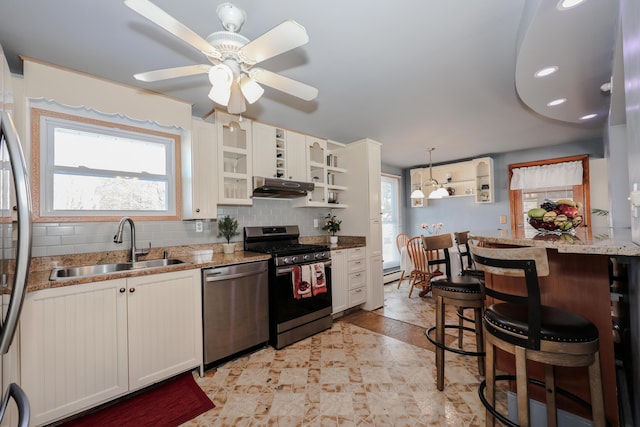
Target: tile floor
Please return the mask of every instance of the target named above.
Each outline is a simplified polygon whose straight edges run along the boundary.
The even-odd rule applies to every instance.
[[[439,392],[435,385],[435,356],[424,334],[425,328],[434,324],[433,300],[429,297],[420,298],[415,292],[411,299],[407,298],[409,284],[405,281],[398,291],[395,283],[385,285],[385,306],[374,312],[356,311],[335,320],[331,329],[279,350],[269,347],[236,359],[208,372],[203,378],[197,378],[198,383],[213,401],[217,407],[183,425],[192,426],[477,426],[484,424],[484,410],[477,396],[478,376],[476,359],[446,352],[445,391]],[[473,336],[464,340],[473,347]],[[452,334],[448,339],[456,340]]]

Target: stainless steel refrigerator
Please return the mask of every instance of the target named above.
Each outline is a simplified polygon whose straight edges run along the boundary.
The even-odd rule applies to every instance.
[[[29,423],[29,405],[28,398],[16,382],[18,350],[12,347],[26,291],[31,254],[31,202],[28,177],[22,148],[12,118],[14,99],[11,84],[11,77],[4,53],[0,45],[0,212],[0,290],[2,314],[0,318],[0,374],[1,380],[0,422],[4,425],[27,427]]]

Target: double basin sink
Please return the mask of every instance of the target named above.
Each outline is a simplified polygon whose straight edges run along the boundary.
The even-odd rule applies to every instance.
[[[177,259],[164,259],[146,260],[133,262],[126,262],[106,264],[101,264],[76,267],[68,267],[54,268],[50,276],[51,281],[59,280],[88,277],[128,271],[152,268],[164,267],[172,265],[184,264],[187,262]]]

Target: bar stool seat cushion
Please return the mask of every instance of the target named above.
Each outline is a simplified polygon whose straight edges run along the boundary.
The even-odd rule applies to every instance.
[[[432,289],[436,288],[441,291],[464,293],[475,293],[479,294],[482,292],[479,280],[476,278],[469,276],[454,276],[450,278],[444,276],[431,279],[431,283]]]
[[[571,343],[588,342],[599,339],[598,330],[594,324],[578,314],[554,307],[541,305],[541,321],[540,340]],[[487,327],[491,327],[526,337],[529,331],[527,306],[521,304],[507,303],[495,303],[485,310],[484,317]]]

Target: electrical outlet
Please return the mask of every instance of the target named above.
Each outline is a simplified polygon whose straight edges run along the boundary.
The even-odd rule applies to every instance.
[[[505,215],[500,215],[499,220],[500,224],[506,224],[507,222],[507,216]]]
[[[201,221],[195,221],[195,231],[198,232],[203,232],[203,222]]]
[[[318,219],[316,218],[314,218],[313,223],[314,228],[318,228],[319,224],[318,223]]]

